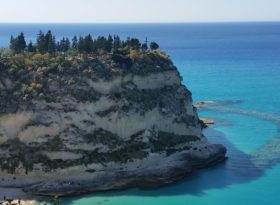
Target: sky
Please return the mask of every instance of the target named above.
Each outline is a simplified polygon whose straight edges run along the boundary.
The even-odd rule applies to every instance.
[[[0,23],[80,23],[134,23],[177,22],[222,22],[261,21],[280,21],[280,0],[0,0]]]

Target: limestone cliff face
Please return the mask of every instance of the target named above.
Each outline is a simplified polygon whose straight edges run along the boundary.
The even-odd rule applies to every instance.
[[[175,181],[189,173],[195,168],[207,166],[224,159],[226,149],[221,145],[210,145],[202,134],[201,125],[195,108],[192,104],[191,92],[181,82],[181,78],[176,68],[168,58],[159,55],[151,54],[132,61],[127,65],[110,57],[102,59],[75,60],[71,59],[53,63],[45,62],[34,62],[15,67],[11,62],[1,61],[0,90],[1,94],[0,123],[0,157],[1,177],[0,186],[20,186],[33,193],[50,195],[57,194],[63,195],[93,191],[109,190],[130,187],[151,187]]]

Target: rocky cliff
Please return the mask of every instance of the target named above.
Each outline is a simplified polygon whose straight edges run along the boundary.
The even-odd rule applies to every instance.
[[[0,159],[1,175],[0,186],[23,187],[25,191],[43,195],[70,195],[88,192],[109,190],[133,187],[154,187],[173,182],[182,178],[198,168],[206,167],[221,161],[225,158],[226,149],[221,145],[209,144],[201,132],[202,126],[197,115],[196,109],[192,104],[191,92],[182,84],[182,80],[177,69],[165,54],[158,52],[148,52],[134,58],[118,55],[108,55],[100,57],[78,58],[28,58],[20,56],[16,56],[8,59],[0,59]]]

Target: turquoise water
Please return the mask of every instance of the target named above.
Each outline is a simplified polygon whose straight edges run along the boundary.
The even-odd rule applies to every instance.
[[[209,129],[205,130],[205,134],[211,142],[222,143],[227,146],[229,159],[226,163],[204,170],[199,171],[181,182],[155,190],[144,190],[132,189],[124,191],[94,194],[81,197],[64,199],[62,204],[81,205],[91,204],[114,205],[168,205],[172,204],[179,205],[193,204],[228,205],[247,205],[280,204],[280,189],[279,185],[280,173],[280,148],[278,149],[277,140],[280,136],[280,23],[232,23],[227,24],[141,24],[135,25],[131,24],[79,25],[46,25],[30,24],[20,25],[0,24],[0,46],[8,46],[9,34],[16,34],[21,31],[25,32],[28,39],[36,39],[35,33],[41,29],[45,31],[50,27],[59,39],[64,35],[69,36],[91,33],[95,36],[99,35],[118,34],[122,37],[134,36],[144,40],[147,35],[149,40],[156,40],[164,50],[170,54],[181,74],[187,87],[192,91],[194,100],[211,100],[219,102],[217,106],[199,111],[200,116],[213,118],[217,123]],[[273,150],[267,146],[273,139],[274,145]]]

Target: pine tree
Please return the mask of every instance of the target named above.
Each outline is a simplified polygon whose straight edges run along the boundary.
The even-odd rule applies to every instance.
[[[83,53],[84,51],[84,46],[85,42],[84,44],[84,38],[80,36],[79,39],[77,47],[79,53]]]
[[[21,32],[17,39],[17,44],[18,50],[19,52],[23,52],[26,47],[26,43],[25,38],[23,32]]]
[[[48,49],[47,49],[49,54],[52,55],[54,55],[56,50],[56,44],[55,37],[54,36],[50,36],[50,38],[48,40]]]
[[[36,48],[34,47],[32,42],[30,40],[30,42],[27,47],[27,51],[30,53],[32,53],[36,52]]]
[[[68,52],[69,48],[70,50],[71,45],[70,40],[67,38],[66,37],[65,44],[65,52]]]
[[[72,39],[72,47],[73,49],[77,49],[78,43],[77,35],[76,37],[75,35]]]
[[[120,47],[121,49],[121,41],[119,36],[118,35],[114,35],[113,46],[113,51],[117,51]]]
[[[61,52],[65,53],[66,41],[64,36],[60,42],[60,46]]]
[[[10,46],[9,46],[11,50],[15,51],[15,40],[13,36],[14,35],[11,35],[10,40]]]
[[[10,42],[10,49],[15,53],[22,53],[26,47],[26,43],[25,38],[23,33],[21,31],[20,35],[19,35],[15,38],[12,36],[11,35]]]
[[[45,36],[44,39],[44,48],[43,50],[51,55],[54,55],[55,54],[56,46],[55,38],[52,34],[50,30],[49,30]]]
[[[130,37],[127,37],[127,39],[124,43],[124,45],[129,51],[131,47],[130,42]]]
[[[45,49],[45,43],[46,45],[45,40],[45,36],[43,32],[41,30],[37,36],[37,44],[36,42],[38,50],[38,51],[43,54],[46,52]]]
[[[111,52],[113,47],[113,39],[111,35],[110,36],[109,34],[108,39],[106,43],[105,49],[107,52]]]
[[[62,52],[61,46],[59,41],[58,43],[57,41],[56,46],[56,51],[58,52]]]
[[[88,35],[84,38],[83,48],[84,52],[88,53],[88,54],[93,52],[94,43],[91,35],[90,34]]]
[[[139,49],[141,46],[141,44],[139,40],[135,38],[131,38],[129,44],[132,49],[139,50]]]

